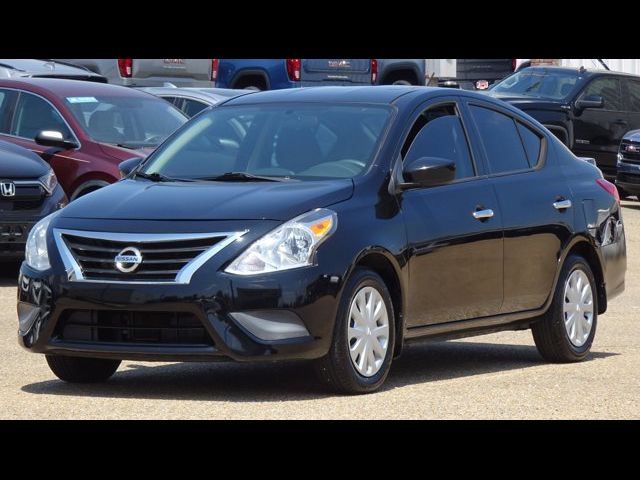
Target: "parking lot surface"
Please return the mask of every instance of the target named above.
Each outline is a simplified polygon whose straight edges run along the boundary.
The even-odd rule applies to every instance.
[[[522,418],[565,419],[640,419],[640,251],[640,202],[625,201],[623,212],[627,236],[628,264],[625,293],[610,304],[608,312],[600,318],[591,356],[583,363],[558,365],[545,363],[536,351],[530,331],[507,332],[442,343],[412,343],[400,359],[395,361],[388,379],[380,392],[363,396],[340,396],[327,393],[316,384],[312,369],[305,362],[262,365],[223,363],[153,363],[125,361],[110,382],[94,385],[70,385],[58,380],[49,370],[44,357],[21,350],[16,341],[17,322],[15,310],[17,265],[0,264],[0,342],[2,349],[0,368],[0,418],[5,419],[420,419],[518,419]]]

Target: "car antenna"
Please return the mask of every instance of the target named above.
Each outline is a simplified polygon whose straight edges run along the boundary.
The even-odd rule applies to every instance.
[[[604,68],[605,70],[609,71],[610,69],[606,63],[601,59],[596,59]]]
[[[586,68],[583,66],[582,65],[579,69],[579,73],[581,74],[585,72],[586,72]]]

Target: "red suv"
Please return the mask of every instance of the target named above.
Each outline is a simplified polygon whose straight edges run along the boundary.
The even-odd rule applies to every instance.
[[[134,157],[144,157],[170,134],[187,121],[187,117],[168,102],[147,93],[120,86],[75,80],[40,78],[0,80],[0,140],[5,140],[34,151],[51,164],[63,188],[71,200],[111,183],[119,179],[118,164],[124,160]]]

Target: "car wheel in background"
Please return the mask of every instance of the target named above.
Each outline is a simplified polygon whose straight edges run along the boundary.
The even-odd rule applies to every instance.
[[[548,361],[563,363],[583,360],[589,353],[596,332],[598,309],[596,283],[590,267],[583,257],[576,255],[571,255],[566,260],[562,268],[552,303],[547,312],[540,320],[533,324],[532,329],[534,340],[540,354]]]
[[[89,383],[102,382],[108,379],[115,373],[121,362],[120,360],[115,360],[91,358],[63,356],[57,355],[46,355],[47,362],[52,372],[59,378],[64,381],[72,383]]]
[[[335,390],[341,393],[355,394],[373,392],[381,386],[388,375],[393,356],[395,337],[394,311],[390,295],[381,277],[372,270],[357,268],[346,283],[338,311],[334,331],[332,346],[326,356],[316,361],[316,370],[321,380]]]

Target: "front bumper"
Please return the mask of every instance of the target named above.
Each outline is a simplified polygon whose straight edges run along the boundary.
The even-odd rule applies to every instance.
[[[238,277],[218,271],[207,273],[204,266],[187,285],[157,285],[68,282],[64,272],[36,272],[23,262],[19,276],[18,307],[20,344],[30,352],[104,358],[155,361],[211,361],[229,359],[241,361],[318,358],[326,354],[331,342],[341,282],[336,276],[323,273],[319,267],[315,266],[256,277]],[[163,317],[174,318],[189,316],[203,328],[208,342],[175,343],[182,333],[174,333],[163,325],[164,330],[129,323],[135,316],[147,318]],[[282,324],[277,321],[298,323],[295,337],[289,338],[267,332],[274,326],[282,332]],[[75,315],[84,318],[80,336],[67,333],[69,318]],[[248,317],[264,317],[257,331],[263,338],[252,334],[246,323]],[[142,342],[133,332],[144,333]]]
[[[615,184],[630,194],[635,195],[640,195],[640,164],[618,163],[618,169]]]

